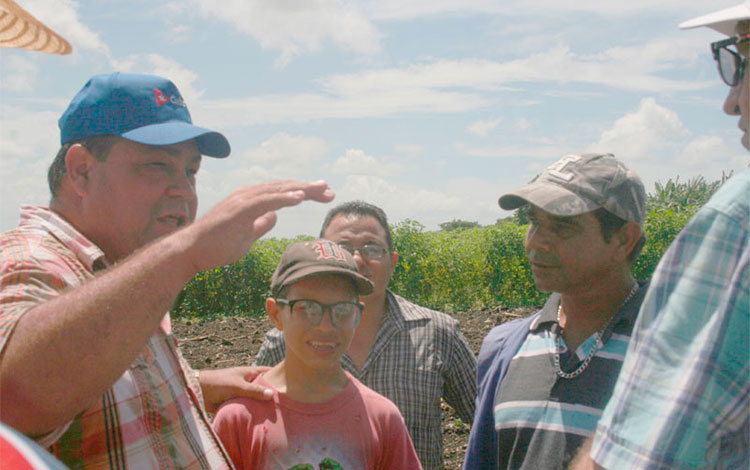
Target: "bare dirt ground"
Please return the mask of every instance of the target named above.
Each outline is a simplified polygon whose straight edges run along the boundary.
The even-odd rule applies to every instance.
[[[264,333],[272,327],[266,316],[260,318],[238,317],[230,317],[208,320],[197,320],[173,319],[173,329],[180,342],[180,346],[184,355],[194,368],[217,368],[251,364],[254,356],[262,343]],[[492,327],[509,320],[526,316],[536,310],[532,308],[504,309],[494,308],[481,311],[473,311],[452,314],[460,322],[462,330],[474,352],[478,353],[483,338]],[[443,404],[443,430],[445,465],[445,470],[457,470],[461,468],[469,433],[469,426],[456,417],[450,406]]]

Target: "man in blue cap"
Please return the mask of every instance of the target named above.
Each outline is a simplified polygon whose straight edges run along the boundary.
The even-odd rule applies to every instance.
[[[224,159],[231,148],[222,134],[193,125],[186,106],[176,87],[168,80],[153,76],[115,73],[93,77],[73,100],[59,121],[62,146],[50,168],[49,183],[52,196],[49,207],[23,206],[19,227],[0,236],[0,419],[36,440],[72,468],[232,468],[205,414],[228,398],[239,395],[267,398],[271,395],[247,382],[257,372],[250,367],[194,372],[179,353],[167,313],[183,286],[199,271],[231,263],[246,254],[253,242],[273,227],[277,210],[309,199],[328,203],[334,195],[325,182],[286,181],[240,188],[196,221],[196,177],[203,155]]]
[[[598,424],[592,447],[585,445],[572,469],[750,469],[750,272],[750,170],[746,170],[727,181],[682,230],[660,261],[641,309],[615,390]],[[722,81],[731,87],[724,104],[725,113],[739,117],[743,145],[750,151],[750,1],[682,23],[681,28],[708,26],[730,37],[710,44]]]

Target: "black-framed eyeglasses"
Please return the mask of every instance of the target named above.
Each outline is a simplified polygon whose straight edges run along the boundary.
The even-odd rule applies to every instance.
[[[723,81],[729,86],[734,87],[740,83],[747,67],[747,59],[738,52],[728,48],[731,46],[736,46],[745,41],[750,40],[750,33],[744,33],[724,40],[715,42],[711,44],[711,48],[713,56],[717,63],[719,73]]]
[[[341,329],[354,329],[358,324],[364,307],[361,303],[347,302],[339,302],[332,304],[324,304],[312,299],[299,299],[289,300],[280,298],[276,300],[278,304],[289,306],[292,314],[292,316],[304,321],[311,327],[319,325],[326,309],[329,313],[332,325]]]
[[[363,259],[378,260],[382,259],[388,253],[387,249],[377,244],[371,243],[364,245],[360,247],[353,247],[341,244],[340,246],[354,256],[355,251],[358,251]]]

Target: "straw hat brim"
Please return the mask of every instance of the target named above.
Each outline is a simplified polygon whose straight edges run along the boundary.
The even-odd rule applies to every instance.
[[[21,48],[53,54],[71,54],[72,46],[63,38],[18,5],[12,0],[0,0],[0,47]]]

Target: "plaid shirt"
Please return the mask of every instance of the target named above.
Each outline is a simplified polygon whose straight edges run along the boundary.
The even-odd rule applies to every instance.
[[[458,322],[448,315],[418,306],[388,291],[387,296],[387,308],[375,341],[362,369],[358,370],[347,354],[342,357],[342,367],[367,386],[394,402],[404,417],[416,450],[424,469],[442,469],[443,450],[440,400],[442,396],[466,423],[472,422],[476,389],[476,359],[459,328]],[[265,341],[256,357],[256,365],[275,365],[286,357],[283,333],[274,328],[266,334]]]
[[[610,469],[749,469],[750,463],[748,446],[750,438],[750,170],[731,178],[696,215],[677,237],[658,266],[640,313],[614,394],[600,421],[591,455],[598,464]]]
[[[72,468],[153,469],[223,469],[232,467],[203,410],[201,389],[195,374],[180,354],[170,329],[168,314],[130,367],[99,400],[68,423],[39,439],[39,443]],[[80,234],[67,222],[47,208],[24,206],[21,213],[21,222],[16,229],[0,234],[0,359],[16,324],[27,311],[69,289],[80,285],[94,277],[94,271],[108,266],[101,250]]]

